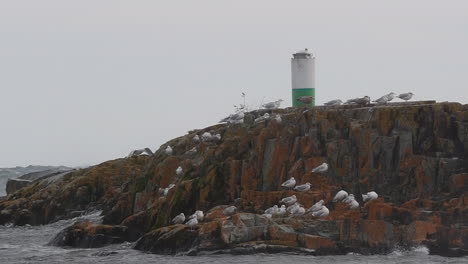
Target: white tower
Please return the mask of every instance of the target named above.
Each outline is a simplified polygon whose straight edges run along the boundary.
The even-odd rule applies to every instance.
[[[310,53],[309,53],[307,48],[294,54],[291,60],[292,86],[292,104],[294,107],[307,106],[315,106],[315,57]],[[313,98],[310,103],[306,104],[297,100],[300,96],[312,96]]]

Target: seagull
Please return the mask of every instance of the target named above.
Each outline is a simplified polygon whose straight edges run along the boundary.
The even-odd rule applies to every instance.
[[[270,118],[270,117],[269,113],[265,113],[264,115],[259,117],[254,120],[255,123],[258,123],[266,120]]]
[[[279,208],[278,209],[275,215],[276,216],[282,216],[286,214],[286,207],[287,206],[283,205]]]
[[[354,200],[355,202],[355,198],[353,194],[349,194],[349,195],[341,201],[344,203],[345,203],[349,204],[353,202]]]
[[[373,101],[376,102],[379,104],[385,104],[390,101],[393,100],[396,94],[393,92],[390,93],[385,95],[376,100]]]
[[[197,149],[198,148],[194,147],[193,148],[189,150],[184,154],[189,155],[193,155],[197,153]]]
[[[403,93],[397,96],[399,98],[406,101],[410,100],[413,96],[414,94],[411,92],[407,92],[409,93]]]
[[[307,212],[315,212],[321,209],[323,205],[324,201],[325,200],[320,200],[307,210]]]
[[[184,223],[186,218],[185,217],[184,213],[180,213],[180,214],[173,218],[172,223],[176,224],[180,224]]]
[[[211,133],[207,132],[203,133],[201,137],[202,141],[210,141],[212,137]]]
[[[181,166],[179,166],[176,170],[176,175],[180,176],[183,172],[183,170]]]
[[[213,141],[220,141],[221,140],[221,136],[218,132],[217,134],[213,135],[211,139]]]
[[[329,167],[327,163],[323,162],[325,163],[323,163],[317,167],[312,170],[312,172],[319,172],[317,173],[325,172],[327,171]]]
[[[349,203],[348,204],[350,208],[350,209],[354,209],[359,208],[359,203],[355,200],[354,200]]]
[[[243,120],[244,116],[245,116],[244,112],[240,111],[240,112],[233,114],[221,120],[220,123],[225,123],[223,122],[230,123],[235,123],[241,120]]]
[[[322,206],[320,209],[312,213],[312,216],[317,217],[325,217],[329,215],[329,210],[326,206]]]
[[[262,216],[268,219],[271,219],[272,218],[272,214],[270,214],[264,213],[266,214],[262,214]]]
[[[292,195],[292,196],[284,198],[281,201],[280,199],[280,203],[286,204],[287,205],[291,205],[297,202],[297,199],[295,195]]]
[[[310,190],[311,186],[312,185],[308,182],[302,185],[298,185],[294,187],[294,190],[301,192],[306,192]]]
[[[192,228],[198,224],[198,221],[196,217],[194,218],[190,218],[185,224],[190,227],[191,230],[194,229]]]
[[[168,192],[170,189],[171,188],[159,188],[159,194],[164,197],[167,196]]]
[[[297,102],[298,101],[304,104],[308,104],[312,103],[315,98],[314,96],[301,96],[297,98]]]
[[[267,103],[262,105],[263,108],[268,109],[274,109],[279,108],[281,103],[284,100],[280,99],[279,100],[272,102]]]
[[[384,96],[389,100],[387,101],[391,101],[395,98],[396,94],[397,93],[392,92]]]
[[[273,205],[275,206],[269,208],[264,211],[265,214],[272,214],[272,215],[276,214],[278,210],[278,206],[277,205]]]
[[[282,187],[286,188],[291,189],[295,186],[296,182],[297,181],[293,178],[295,177],[291,177],[290,179],[281,184],[281,188]]]
[[[281,123],[282,121],[282,119],[280,115],[278,114],[276,114],[274,118],[274,119],[277,123]]]
[[[332,201],[334,202],[338,202],[343,200],[344,199],[348,196],[348,193],[346,191],[342,190],[340,190],[335,196]]]
[[[195,213],[190,216],[191,217],[193,218],[194,217],[200,222],[201,220],[202,222],[204,218],[204,214],[203,211],[199,210],[196,210]]]
[[[195,143],[199,143],[200,141],[200,137],[197,135],[195,135],[192,139],[193,142]]]
[[[339,99],[335,99],[337,100],[332,100],[323,104],[326,106],[330,106],[341,105],[343,102]]]
[[[386,104],[388,102],[388,98],[385,96],[383,96],[373,101],[374,102],[376,102],[378,104]]]
[[[363,203],[364,202],[365,202],[377,199],[378,198],[378,194],[376,192],[372,191],[366,194],[362,194]]]
[[[235,214],[235,213],[237,210],[238,209],[234,206],[230,206],[228,207],[223,210],[223,214],[226,216],[230,216],[234,214]]]
[[[301,206],[299,203],[295,202],[295,203],[291,205],[286,208],[286,212],[289,212],[287,213],[292,214],[293,211],[297,208]]]
[[[351,99],[345,102],[347,103],[344,104],[353,104],[364,105],[368,105],[370,102],[370,98],[369,96],[365,96],[361,98],[359,98]]]
[[[301,216],[305,214],[305,210],[304,207],[300,206],[297,207],[292,210],[291,215],[296,216]]]
[[[172,155],[173,151],[174,150],[170,147],[172,146],[167,146],[166,150],[165,148],[165,153],[168,155]]]

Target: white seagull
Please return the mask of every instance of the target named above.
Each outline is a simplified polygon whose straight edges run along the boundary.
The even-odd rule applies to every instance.
[[[409,93],[403,93],[397,96],[399,98],[406,101],[410,100],[413,96],[414,94],[411,92],[407,92]]]
[[[291,215],[296,216],[301,216],[305,214],[305,208],[301,206],[297,206],[299,207],[294,208],[292,212],[291,211]]]
[[[170,147],[172,146],[167,146],[166,150],[165,148],[165,153],[168,155],[172,155],[173,151],[174,150]]]
[[[324,203],[324,200],[320,200],[307,210],[307,212],[313,212],[317,211],[321,209]]]
[[[295,202],[295,203],[291,205],[286,208],[286,212],[289,212],[287,213],[292,214],[293,211],[297,208],[301,206],[299,203]]]
[[[344,199],[348,196],[348,193],[346,191],[342,190],[340,190],[335,196],[332,201],[334,202],[338,202],[343,200]]]
[[[282,121],[281,115],[277,114],[276,114],[274,118],[274,119],[277,123],[281,123]]]
[[[198,221],[196,217],[194,218],[189,218],[189,219],[185,224],[190,227],[191,230],[194,229],[192,228],[198,224]]]
[[[269,208],[264,211],[265,214],[272,214],[272,215],[276,214],[277,210],[278,212],[278,207],[279,206],[275,205],[274,206]]]
[[[197,135],[195,135],[192,139],[193,142],[195,143],[199,143],[200,141],[200,137]]]
[[[317,217],[325,217],[329,215],[329,210],[326,206],[322,206],[320,209],[312,213],[312,216]]]
[[[377,199],[378,198],[378,194],[376,192],[372,191],[366,194],[362,194],[363,203],[364,202],[365,202]]]
[[[341,105],[343,103],[342,100],[338,99],[334,100],[332,100],[323,104],[326,106],[330,106]]]
[[[311,101],[313,101],[315,97],[313,96],[301,96],[297,98],[297,102],[298,101],[304,104],[309,104],[313,102]]]
[[[210,141],[212,137],[211,133],[207,132],[204,132],[201,137],[201,138],[203,142],[208,141]]]
[[[230,206],[228,207],[223,210],[223,214],[226,216],[230,216],[234,214],[235,214],[235,213],[237,210],[238,209],[234,206]]]
[[[329,166],[328,164],[324,162],[325,163],[323,163],[317,167],[312,170],[312,172],[316,173],[316,172],[320,173],[325,172],[328,170]]]
[[[276,214],[273,215],[277,216],[282,216],[286,214],[286,207],[287,206],[283,205],[277,210]]]
[[[268,219],[271,219],[272,218],[272,214],[270,214],[264,213],[266,214],[262,214],[262,216]]]
[[[263,108],[268,109],[274,109],[279,108],[281,103],[284,100],[280,99],[279,100],[272,102],[267,103],[262,105]]]
[[[180,214],[173,218],[172,223],[177,224],[182,224],[184,223],[186,218],[185,219],[185,215],[182,213],[180,213]]]
[[[176,175],[180,176],[183,172],[183,170],[181,166],[179,166],[176,170]]]
[[[291,189],[295,186],[296,182],[297,181],[293,178],[295,177],[291,177],[290,179],[282,183],[281,186],[282,187],[286,188]]]
[[[291,205],[297,202],[297,199],[295,195],[293,195],[289,197],[286,197],[280,200],[280,203],[288,205]]]
[[[301,192],[306,192],[310,190],[311,186],[311,185],[308,181],[307,183],[300,185],[295,186],[294,189],[295,190]]]
[[[345,203],[349,204],[353,202],[354,200],[355,202],[355,198],[353,194],[349,194],[349,195],[341,201],[344,203]]]
[[[259,117],[254,120],[255,123],[258,123],[266,120],[270,118],[270,117],[269,113],[265,113],[264,115]]]
[[[359,208],[359,203],[355,200],[354,200],[349,203],[348,204],[350,208],[351,209],[355,209]]]

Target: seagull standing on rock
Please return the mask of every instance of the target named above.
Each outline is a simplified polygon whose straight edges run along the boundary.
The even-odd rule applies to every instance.
[[[410,100],[413,96],[414,94],[411,92],[407,93],[403,93],[397,96],[399,98],[406,101]]]
[[[364,105],[368,105],[370,102],[370,97],[368,96],[363,96],[365,97],[352,99],[347,100],[345,104],[351,104]]]
[[[298,101],[304,104],[309,104],[313,102],[311,101],[313,101],[315,97],[313,96],[301,96],[297,98],[297,102]]]
[[[279,100],[272,102],[267,103],[262,105],[263,108],[268,109],[276,109],[280,107],[281,102],[284,102],[282,101],[284,100],[280,99]]]
[[[176,175],[180,176],[183,172],[183,170],[181,166],[179,166],[176,170]]]
[[[294,208],[291,213],[292,216],[301,216],[305,214],[305,210],[304,207],[300,206],[299,206],[295,208]]]
[[[281,199],[280,202],[281,203],[288,205],[291,205],[297,202],[297,200],[296,195],[292,195],[292,196]]]
[[[197,135],[195,135],[192,139],[193,142],[195,143],[199,143],[200,141],[200,137]]]
[[[286,214],[286,207],[287,206],[283,205],[279,208],[278,208],[277,212],[273,215],[277,216],[282,216]]]
[[[324,201],[325,200],[320,200],[307,210],[307,212],[315,212],[321,209],[323,205]]]
[[[301,206],[299,203],[295,202],[295,203],[287,207],[286,210],[287,213],[292,214],[293,211],[297,208]]]
[[[320,209],[312,213],[312,216],[317,217],[325,217],[329,215],[329,210],[326,206],[322,206]]]
[[[313,169],[312,170],[313,173],[319,173],[326,172],[328,170],[329,166],[327,163],[323,163],[317,167]]]
[[[170,147],[172,146],[167,146],[166,150],[165,148],[165,153],[168,155],[172,155],[173,151],[174,150]]]
[[[238,209],[234,206],[230,206],[228,207],[223,210],[223,214],[226,216],[232,216],[237,210]]]
[[[355,198],[353,194],[349,194],[349,195],[341,201],[344,203],[345,203],[349,204],[354,201],[355,201]]]
[[[196,217],[194,218],[190,218],[185,224],[190,227],[191,231],[192,230],[194,229],[192,228],[198,224],[198,221]]]
[[[312,185],[308,182],[302,185],[298,185],[294,187],[294,190],[301,192],[306,192],[310,190],[311,186]]]
[[[184,154],[189,155],[193,155],[197,153],[197,149],[198,148],[194,147],[193,148],[189,150]]]
[[[255,123],[258,123],[266,120],[270,118],[270,117],[269,113],[265,113],[264,115],[259,117],[254,120]]]
[[[204,217],[203,211],[199,210],[196,210],[189,218],[189,219],[196,218],[198,222],[199,222],[203,221]]]
[[[340,190],[335,196],[332,201],[335,202],[339,202],[346,198],[348,195],[348,193],[346,191],[342,190]]]
[[[372,191],[366,194],[362,194],[363,203],[364,202],[365,202],[377,199],[378,198],[378,194],[376,192]]]
[[[201,138],[203,142],[208,141],[210,141],[212,137],[211,133],[207,132],[204,132],[201,137]]]
[[[291,177],[290,179],[281,184],[281,187],[291,189],[295,186],[296,182],[297,181],[293,178],[295,177]]]
[[[173,218],[172,223],[177,224],[181,224],[185,222],[185,218],[186,219],[184,214],[182,213],[180,213],[180,214]]]
[[[273,205],[275,206],[269,208],[264,211],[265,214],[270,214],[274,215],[278,210],[278,206],[277,205]]]
[[[348,204],[350,208],[351,209],[355,209],[359,208],[359,203],[355,200],[353,200],[349,203]]]
[[[332,100],[323,104],[326,106],[330,106],[341,105],[343,103],[342,100],[338,99],[334,100]]]

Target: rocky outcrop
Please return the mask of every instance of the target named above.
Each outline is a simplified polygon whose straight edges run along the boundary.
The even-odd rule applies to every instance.
[[[64,229],[52,239],[48,244],[52,246],[85,248],[96,248],[105,246],[110,244],[126,242],[127,234],[127,227],[123,226],[113,226],[97,224],[86,221],[76,223],[71,226]]]
[[[15,224],[43,224],[70,216],[74,212],[98,208],[103,210],[104,225],[127,227],[125,240],[138,240],[135,248],[160,254],[201,254],[207,251],[238,253],[297,251],[313,254],[339,254],[353,251],[365,254],[389,252],[394,246],[409,247],[425,244],[434,253],[444,255],[465,255],[468,248],[468,189],[466,183],[468,172],[468,107],[456,103],[413,102],[364,107],[354,106],[318,107],[307,109],[297,108],[255,111],[245,115],[246,121],[253,120],[267,112],[281,115],[282,122],[270,120],[240,124],[218,125],[195,131],[166,143],[150,157],[140,156],[106,162],[91,168],[75,171],[52,183],[39,182],[19,190],[0,202],[0,224],[11,222]],[[260,216],[264,209],[278,203],[279,199],[296,193],[299,202],[307,208],[322,198],[330,209],[330,215],[322,220],[309,216],[266,219]],[[183,225],[170,225],[171,218],[180,213],[191,214],[197,209],[207,212],[205,221],[192,229]],[[351,210],[343,204],[330,202],[333,196],[340,188],[356,195],[361,206],[358,210]],[[312,182],[311,190],[303,193],[280,189],[280,184],[290,177],[295,177],[298,183]],[[220,133],[222,138],[219,142],[194,142],[192,138],[205,132]],[[220,211],[224,206],[235,204],[241,212],[229,218],[224,217]],[[376,190],[380,199],[363,204],[359,194]],[[312,173],[311,169],[326,161],[331,168],[324,174]],[[162,196],[158,188],[165,188],[170,184],[176,185]],[[164,150],[169,144],[173,150],[173,155],[167,155]],[[187,150],[197,147],[197,154],[188,155]],[[174,172],[180,165],[184,172],[178,175]]]
[[[54,178],[59,178],[69,172],[73,170],[65,167],[59,167],[43,171],[29,173],[21,176],[15,179],[8,179],[6,186],[6,190],[7,194],[11,194],[22,188],[23,188],[37,181]]]

